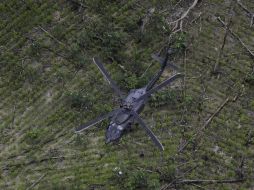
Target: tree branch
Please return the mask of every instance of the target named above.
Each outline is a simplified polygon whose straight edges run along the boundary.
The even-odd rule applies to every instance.
[[[243,178],[241,179],[235,179],[219,180],[207,180],[199,179],[195,180],[189,179],[185,179],[177,181],[174,183],[181,184],[194,184],[192,183],[199,184],[203,183],[207,184],[220,183],[238,183],[242,182],[246,180],[247,179]]]
[[[178,152],[182,152],[191,141],[193,138],[194,140],[194,137],[201,135],[201,133],[211,122],[215,116],[219,114],[219,113],[225,106],[229,101],[230,99],[228,96],[226,99],[217,109],[206,121],[205,123],[199,131],[194,134],[186,141],[184,145],[183,145],[179,148]]]
[[[38,27],[44,32],[51,38],[61,45],[64,45],[62,46],[67,47],[67,45],[60,41],[51,34],[46,30],[40,26]]]
[[[196,5],[198,2],[198,0],[194,0],[193,4],[188,8],[186,12],[184,12],[180,18],[172,22],[171,23],[171,24],[176,23],[177,23],[185,18],[189,13]]]
[[[254,18],[254,13],[250,12],[246,7],[247,6],[244,6],[240,0],[237,0],[237,4],[246,12],[248,17],[250,17],[251,21],[250,27],[251,25],[252,27]]]
[[[229,96],[217,109],[207,120],[203,126],[202,129],[206,128],[211,122],[216,115],[218,115],[218,114],[229,101]]]
[[[187,184],[191,185],[196,184],[215,184],[222,183],[220,184],[225,183],[239,183],[243,182],[247,180],[247,178],[241,178],[237,179],[233,179],[217,180],[213,180],[197,179],[186,179],[178,180],[174,180],[170,183],[163,186],[160,190],[165,190],[173,186],[173,185],[182,184]]]
[[[220,48],[217,59],[216,58],[216,62],[214,66],[213,73],[216,74],[218,73],[219,66],[221,57],[223,53],[226,42],[227,37],[228,35],[230,26],[232,22],[233,13],[232,13],[234,8],[233,3],[233,1],[231,1],[231,7],[229,11],[229,16],[226,26],[224,35],[223,40],[223,42]]]
[[[36,186],[46,175],[47,174],[43,174],[39,179],[34,182],[31,186],[26,189],[27,190],[29,190]]]
[[[235,33],[229,28],[228,30],[232,35],[234,37],[240,42],[243,47],[247,50],[250,55],[254,58],[254,52],[251,51],[247,46],[236,33]],[[221,21],[223,20],[219,17],[217,17],[217,19],[224,27],[228,27],[227,26],[224,21]]]

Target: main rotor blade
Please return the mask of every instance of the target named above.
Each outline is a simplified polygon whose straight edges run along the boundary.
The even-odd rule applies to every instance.
[[[180,73],[178,73],[174,75],[161,83],[155,87],[148,91],[146,93],[135,100],[137,102],[143,99],[148,97],[149,96],[153,93],[158,91],[159,90],[172,82],[178,78],[183,77],[184,75]]]
[[[152,54],[151,57],[157,61],[161,63],[161,66],[164,62],[164,59],[155,54]],[[168,62],[166,66],[170,67],[175,70],[180,71],[180,68],[177,66],[169,62]]]
[[[93,60],[94,62],[100,70],[101,72],[104,76],[107,81],[113,89],[118,96],[122,99],[123,99],[123,95],[121,91],[114,81],[113,81],[108,73],[101,62],[97,57],[94,57]]]
[[[113,116],[116,112],[120,110],[120,108],[118,109],[116,109],[104,115],[100,116],[97,118],[83,125],[82,125],[75,129],[75,132],[79,133],[82,132],[82,131],[87,129],[104,120],[104,119],[108,119],[106,118]]]
[[[162,151],[164,150],[164,147],[163,146],[158,139],[151,130],[151,129],[148,128],[144,122],[135,111],[132,110],[131,112],[134,117],[143,128],[144,130],[145,128],[146,133],[150,136],[152,140],[158,148]]]

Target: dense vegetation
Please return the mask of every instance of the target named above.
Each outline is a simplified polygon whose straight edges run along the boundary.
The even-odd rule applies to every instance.
[[[0,167],[0,189],[144,189],[252,189],[254,185],[254,69],[253,56],[250,52],[254,52],[254,32],[250,16],[235,0],[224,1],[220,0],[199,1],[183,21],[182,29],[172,34],[174,26],[173,21],[179,18],[194,1],[156,0],[130,1],[78,0],[35,1],[1,0],[0,5]],[[103,59],[106,67],[114,79],[124,91],[143,86],[161,65],[151,59],[151,53],[160,51],[169,41],[170,35],[174,41],[173,45],[178,51],[171,58],[181,69],[185,77],[152,97],[142,115],[146,122],[160,139],[165,147],[165,151],[161,153],[138,126],[134,126],[132,131],[124,136],[118,145],[105,145],[104,136],[107,120],[96,127],[80,135],[74,134],[74,128],[117,106],[117,100],[101,74],[90,59],[97,55]],[[252,0],[245,0],[244,5],[254,12],[254,4]],[[229,24],[228,28],[235,33],[237,37],[219,22],[218,17]],[[162,78],[172,75],[173,71],[167,69]],[[195,182],[189,180],[216,180]]]

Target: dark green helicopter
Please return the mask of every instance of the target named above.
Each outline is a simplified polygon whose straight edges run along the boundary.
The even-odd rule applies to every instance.
[[[141,127],[145,130],[147,134],[152,140],[155,144],[160,150],[164,150],[164,147],[158,139],[151,130],[146,125],[139,115],[143,109],[151,94],[156,92],[167,85],[168,85],[176,79],[184,76],[180,73],[177,73],[161,83],[155,87],[156,82],[158,81],[164,70],[168,66],[178,71],[178,67],[173,64],[168,63],[169,56],[174,51],[168,48],[166,55],[164,59],[155,54],[152,54],[152,58],[153,58],[161,63],[161,67],[160,69],[149,82],[146,86],[138,89],[132,89],[125,98],[122,92],[116,84],[111,78],[98,58],[94,57],[93,61],[98,67],[105,78],[118,96],[121,102],[120,107],[87,123],[84,125],[82,125],[76,129],[77,133],[81,132],[108,118],[110,119],[110,123],[106,131],[106,143],[118,141],[126,131],[131,128],[131,126],[135,121],[139,123]]]

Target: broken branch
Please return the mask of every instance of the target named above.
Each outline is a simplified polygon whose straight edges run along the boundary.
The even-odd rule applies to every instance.
[[[193,4],[188,8],[186,12],[184,12],[180,18],[172,22],[171,23],[171,24],[176,23],[177,23],[185,18],[189,13],[196,5],[198,2],[198,0],[194,0]]]
[[[231,2],[231,7],[229,13],[230,16],[229,17],[228,21],[226,25],[225,31],[223,39],[223,42],[220,48],[218,56],[216,62],[214,66],[213,72],[214,74],[219,72],[218,71],[218,70],[220,62],[221,57],[223,53],[226,42],[226,41],[229,31],[230,26],[232,22],[232,18],[233,14],[232,14],[234,6],[233,8],[232,4]]]
[[[221,183],[240,183],[246,181],[246,178],[240,178],[238,179],[234,179],[218,180],[212,180],[196,179],[187,179],[177,180],[173,180],[171,183],[167,184],[161,188],[161,190],[165,190],[174,185],[179,184],[191,184],[189,185],[196,184],[213,184],[218,183],[216,184]]]
[[[43,174],[39,179],[34,182],[31,186],[26,189],[27,190],[29,190],[36,186],[46,175],[47,174]]]
[[[253,25],[254,16],[254,13],[250,12],[242,3],[240,0],[237,0],[237,4],[246,12],[248,17],[250,17],[251,21],[250,27],[251,26]]]
[[[221,107],[218,107],[216,111],[213,113],[205,123],[202,128],[203,129],[207,127],[211,122],[216,115],[218,115],[218,114],[229,101],[229,97],[219,106]]]
[[[204,183],[208,184],[219,183],[237,183],[245,181],[247,179],[241,178],[243,179],[235,179],[219,180],[204,180],[200,179],[196,180],[186,179],[178,181],[177,181],[174,183],[181,184],[183,183],[188,184],[194,184],[192,183],[199,184]]]
[[[38,27],[44,32],[51,38],[61,45],[64,45],[62,46],[67,47],[67,45],[57,39],[46,30],[40,26]]]
[[[202,128],[197,132],[190,137],[185,143],[185,144],[180,147],[178,151],[178,152],[182,152],[187,146],[194,138],[195,137],[201,135],[201,133],[211,122],[215,116],[219,114],[219,113],[225,106],[229,101],[230,99],[228,96],[226,99],[217,109],[206,121]]]
[[[229,28],[228,30],[232,35],[233,36],[240,42],[243,47],[247,50],[250,55],[254,58],[254,52],[251,51],[247,46],[236,33],[235,33]],[[223,20],[219,17],[217,17],[217,19],[225,28],[227,26],[224,21],[221,21]]]

